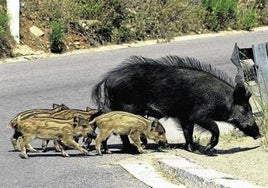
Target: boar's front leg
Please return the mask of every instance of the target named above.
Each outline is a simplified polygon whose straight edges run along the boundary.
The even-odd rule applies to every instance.
[[[195,150],[193,142],[193,135],[194,123],[190,121],[185,119],[181,119],[180,121],[183,131],[186,142],[185,145],[185,149],[192,152],[193,151]]]

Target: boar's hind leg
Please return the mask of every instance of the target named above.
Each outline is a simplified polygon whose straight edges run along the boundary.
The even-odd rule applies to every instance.
[[[207,151],[212,150],[218,143],[219,136],[220,132],[219,134],[219,129],[216,123],[211,119],[207,119],[200,121],[196,122],[197,124],[211,132],[212,135],[210,141],[207,145],[205,149]]]

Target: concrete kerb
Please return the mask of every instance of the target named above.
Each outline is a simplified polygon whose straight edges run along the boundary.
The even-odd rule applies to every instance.
[[[255,185],[246,181],[238,179],[237,178],[227,174],[211,169],[205,168],[189,161],[187,159],[177,156],[173,156],[172,158],[166,159],[160,158],[159,157],[158,162],[162,170],[168,173],[176,176],[179,180],[181,182],[187,187],[191,187],[195,188],[197,187],[220,188],[235,188],[239,187],[248,188],[260,188],[260,186]]]
[[[151,187],[156,188],[161,187],[182,188],[187,187],[194,188],[198,187],[215,188],[235,188],[239,187],[248,188],[261,188],[261,186],[258,186],[244,180],[239,179],[228,174],[223,173],[215,170],[203,167],[184,158],[177,155],[172,154],[168,153],[149,153],[151,154],[140,155],[136,157],[125,160],[120,162],[120,165],[125,169],[131,174]],[[168,174],[172,177],[175,177],[180,184],[170,182],[163,177],[159,173],[159,169],[163,174]],[[151,161],[157,161],[154,163]]]

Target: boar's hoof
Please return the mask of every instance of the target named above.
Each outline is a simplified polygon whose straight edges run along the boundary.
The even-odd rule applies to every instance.
[[[97,151],[96,155],[103,156],[102,152],[99,152]]]
[[[43,148],[42,151],[43,153],[44,151],[44,153],[48,151],[48,149],[47,148]]]
[[[70,157],[68,153],[66,152],[62,152],[63,157]]]
[[[19,156],[23,159],[28,159],[30,157],[26,154],[19,154]]]
[[[112,152],[108,149],[108,150],[103,151],[107,154],[112,154]]]
[[[217,156],[216,151],[216,150],[212,148],[213,149],[204,150],[202,153],[208,156]]]
[[[184,147],[184,149],[188,151],[193,152],[195,151],[195,147],[191,144],[185,144]]]
[[[205,151],[208,152],[216,152],[216,148],[215,150],[211,144],[209,144],[205,147]]]
[[[89,154],[87,150],[83,148],[81,148],[81,153],[85,155],[88,155]]]
[[[31,147],[27,147],[27,151],[35,153],[37,153],[39,152],[35,149]]]

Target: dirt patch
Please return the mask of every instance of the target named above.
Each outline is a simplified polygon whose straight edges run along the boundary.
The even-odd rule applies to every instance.
[[[246,180],[253,183],[261,186],[268,187],[268,154],[260,145],[260,140],[254,140],[249,137],[241,137],[226,135],[220,137],[219,144],[215,147],[216,151],[215,156],[210,156],[188,152],[182,149],[178,149],[170,151],[172,153],[186,158],[204,167],[212,168],[212,169],[232,175],[237,178]]]

